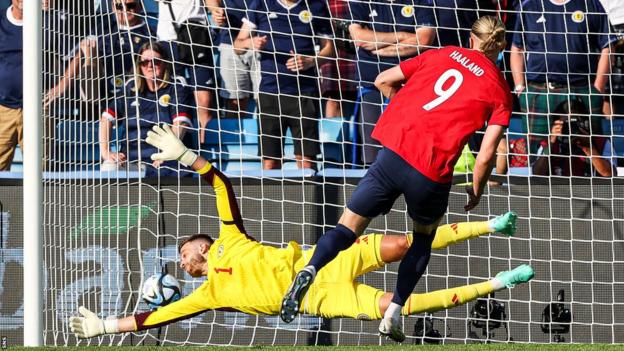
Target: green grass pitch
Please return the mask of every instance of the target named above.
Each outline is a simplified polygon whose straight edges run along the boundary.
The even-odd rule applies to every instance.
[[[288,346],[236,348],[230,347],[199,347],[198,350],[222,351],[227,350],[247,350],[254,351],[258,350],[267,351],[291,351],[295,350],[316,351],[370,351],[377,350],[398,351],[402,350],[447,351],[523,351],[528,350],[551,351],[571,351],[624,350],[624,345],[601,345],[565,344],[552,344],[547,345],[539,344],[487,344],[449,345],[401,346],[403,345],[391,346],[318,346],[317,347],[309,346],[305,347],[301,346]],[[159,347],[148,346],[144,347],[79,347],[61,348],[64,350],[86,350],[119,351],[135,350],[140,351],[170,351],[193,350],[193,347]],[[57,350],[60,348],[20,348],[10,347],[9,350],[22,350],[26,351],[37,350]]]

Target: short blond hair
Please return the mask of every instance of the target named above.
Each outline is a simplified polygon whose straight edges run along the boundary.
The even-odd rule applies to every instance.
[[[471,29],[471,33],[481,40],[481,43],[478,49],[488,56],[495,55],[504,50],[507,44],[505,39],[506,31],[505,26],[499,18],[492,16],[483,16],[475,21]]]

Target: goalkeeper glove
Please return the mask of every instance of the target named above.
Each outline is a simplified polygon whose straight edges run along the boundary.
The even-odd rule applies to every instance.
[[[151,159],[155,161],[165,161],[176,160],[186,166],[190,166],[194,163],[198,156],[198,155],[188,149],[170,128],[168,125],[164,124],[162,127],[156,125],[148,132],[146,140],[147,143],[161,150],[162,151],[151,155]]]
[[[107,320],[99,319],[95,313],[80,305],[79,312],[83,317],[70,317],[69,322],[70,329],[77,337],[82,339],[94,337],[105,334],[118,333],[118,319],[113,319]]]

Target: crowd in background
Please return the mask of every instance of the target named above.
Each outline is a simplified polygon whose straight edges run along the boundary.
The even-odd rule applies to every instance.
[[[103,0],[99,1],[43,0],[44,115],[46,168],[54,169],[56,122],[77,110],[76,120],[99,121],[98,148],[102,169],[131,168],[141,160],[148,176],[184,176],[175,163],[168,165],[153,164],[149,157],[155,150],[143,141],[147,132],[156,122],[172,124],[180,138],[194,148],[220,142],[209,138],[206,128],[212,118],[251,118],[250,106],[256,106],[259,133],[258,152],[264,170],[283,167],[286,131],[291,131],[296,165],[300,168],[319,168],[319,118],[345,117],[355,112],[359,138],[350,164],[365,167],[373,162],[379,147],[370,134],[388,102],[373,84],[378,73],[433,48],[450,45],[467,47],[471,24],[482,14],[496,14],[506,24],[508,48],[498,61],[514,96],[519,132],[507,136],[498,147],[497,173],[507,173],[508,166],[530,168],[535,175],[615,177],[619,160],[611,129],[624,115],[624,5],[623,1],[575,0],[301,0]],[[0,170],[10,170],[16,145],[22,144],[22,0],[4,0],[11,5],[0,12],[0,126]],[[478,151],[479,135],[471,139],[467,151]],[[459,161],[469,163],[469,153]]]

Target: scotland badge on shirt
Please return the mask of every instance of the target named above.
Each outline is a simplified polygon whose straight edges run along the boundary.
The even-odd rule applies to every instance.
[[[124,77],[121,75],[117,75],[119,76],[116,76],[111,79],[111,83],[115,89],[121,88],[124,84]]]
[[[304,23],[310,23],[312,20],[312,14],[311,12],[307,10],[304,10],[300,12],[298,16],[299,16],[300,21]]]
[[[410,5],[406,5],[408,6],[404,6],[401,10],[401,14],[405,17],[412,17],[414,13],[414,7]]]
[[[171,98],[169,94],[165,94],[161,96],[158,101],[160,106],[165,107],[166,107],[169,105]]]
[[[573,22],[577,23],[581,23],[584,21],[585,17],[584,13],[582,11],[578,10],[573,12],[571,17]]]

